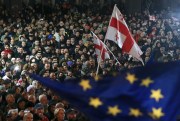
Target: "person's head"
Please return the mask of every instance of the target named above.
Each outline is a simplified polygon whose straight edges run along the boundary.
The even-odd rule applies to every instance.
[[[60,54],[60,49],[58,48],[56,48],[55,51],[56,54]]]
[[[60,102],[56,104],[55,107],[56,108],[63,108],[64,110],[64,104],[61,102]]]
[[[18,115],[18,109],[10,109],[8,112],[9,117],[10,115],[10,120],[13,120],[11,121],[15,120]]]
[[[71,40],[69,39],[67,39],[66,44],[68,47],[71,43]]]
[[[47,105],[48,104],[48,100],[46,95],[44,94],[43,94],[39,96],[39,102],[44,105]]]
[[[83,40],[79,40],[79,43],[78,43],[81,47],[83,44]]]
[[[24,110],[26,105],[26,100],[20,97],[17,101],[18,107],[19,109]]]
[[[29,85],[27,88],[27,93],[30,95],[34,95],[35,93],[35,87],[33,85]]]
[[[37,51],[34,47],[31,51],[31,54],[34,55],[35,55]]]
[[[7,43],[4,47],[6,51],[7,50],[11,48],[10,47]]]
[[[23,121],[33,121],[33,114],[29,112],[26,113],[26,111],[23,117]]]
[[[20,58],[16,58],[16,63],[18,64],[22,62],[22,59]]]
[[[51,48],[49,46],[45,47],[45,49],[46,53],[50,53],[51,52]],[[49,42],[49,41],[48,40],[48,42]]]
[[[30,60],[30,55],[26,55],[25,60],[27,62],[31,61]]]
[[[75,43],[75,38],[73,37],[69,40],[71,41],[71,45],[74,45]]]
[[[63,121],[65,116],[65,110],[62,108],[56,108],[54,112],[54,116],[59,120],[57,121]]]
[[[2,51],[1,54],[1,58],[7,58],[7,53],[4,51]]]
[[[5,88],[5,86],[4,85],[0,85],[0,95],[1,93],[6,91]],[[2,96],[1,94],[0,97],[0,101],[1,103]]]
[[[6,102],[9,104],[11,104],[15,103],[15,99],[13,94],[7,94],[6,98]]]
[[[69,121],[75,121],[77,118],[77,111],[74,109],[68,109],[66,112],[66,116],[68,120]]]
[[[69,53],[65,53],[64,58],[67,59],[69,58]]]
[[[80,32],[78,31],[76,31],[75,36],[78,37],[80,36]]]
[[[21,46],[17,48],[17,52],[19,53],[23,53],[24,51],[24,50]]]
[[[165,47],[161,47],[160,50],[160,51],[163,55],[165,51]]]
[[[36,114],[40,115],[44,113],[44,106],[40,103],[39,103],[34,106],[35,112]]]
[[[48,63],[48,58],[47,57],[43,57],[42,60],[43,65],[44,64]]]
[[[57,79],[56,78],[56,74],[53,72],[50,73],[50,78],[53,80]]]
[[[21,44],[22,47],[26,47],[26,42],[24,41],[22,41]]]
[[[90,66],[94,66],[95,64],[95,60],[94,59],[90,59],[89,62]]]
[[[64,54],[64,49],[61,49],[60,52],[60,54]]]
[[[56,102],[52,100],[50,102],[49,100],[48,110],[50,113],[54,113],[55,109],[55,106]]]
[[[15,41],[13,37],[11,37],[10,44],[13,45],[15,44]]]
[[[37,46],[41,45],[40,44],[40,41],[39,40],[35,40],[34,44]]]
[[[76,62],[77,65],[81,65],[82,63],[81,59],[77,59]]]
[[[11,86],[11,81],[8,79],[3,81],[3,86],[6,88],[4,89],[9,89]]]
[[[44,67],[46,71],[47,70],[50,70],[50,64],[48,63],[46,63]]]
[[[17,86],[16,88],[15,86],[15,92],[16,94],[20,94],[21,92],[21,87]]]
[[[34,105],[36,101],[36,99],[35,95],[29,95],[28,97],[28,101],[32,102]]]
[[[59,24],[60,26],[64,26],[64,22],[62,21],[60,21]]]
[[[6,36],[3,40],[4,45],[5,44],[8,44],[9,42],[8,38]]]
[[[157,42],[156,45],[157,47],[161,47],[161,43],[159,42]]]
[[[70,52],[69,51],[66,47],[65,49],[64,47],[62,55],[63,54]]]

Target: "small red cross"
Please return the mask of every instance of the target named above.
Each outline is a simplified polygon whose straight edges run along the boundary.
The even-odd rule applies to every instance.
[[[116,40],[116,42],[119,38],[118,31],[115,36]]]

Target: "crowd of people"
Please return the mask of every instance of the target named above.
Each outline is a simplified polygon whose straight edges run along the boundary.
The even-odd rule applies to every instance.
[[[59,82],[63,83],[68,79],[77,78],[81,78],[85,76],[94,76],[96,72],[98,63],[91,34],[92,30],[103,42],[105,37],[111,15],[114,6],[104,6],[101,10],[96,4],[90,7],[76,6],[66,2],[56,4],[51,10],[46,13],[42,14],[38,5],[34,7],[26,6],[16,14],[9,14],[6,10],[2,10],[0,14],[0,54],[1,52],[0,61],[0,121],[21,121],[19,120],[28,121],[81,121],[88,121],[88,119],[83,113],[78,111],[77,107],[70,104],[60,96],[45,87],[35,80],[31,79],[26,73],[27,71],[44,77],[48,77]],[[153,61],[164,62],[180,60],[180,28],[180,21],[172,19],[167,10],[156,11],[152,14],[157,18],[154,20],[149,20],[149,13],[145,11],[141,13],[129,14],[124,14],[124,17],[131,32],[135,40],[143,52],[142,58],[145,63],[146,64],[152,57]],[[127,54],[122,53],[121,49],[116,44],[111,41],[105,41],[107,46],[116,57],[120,63],[118,63],[110,53],[111,58],[104,61],[100,62],[99,75],[111,74],[114,72],[118,72],[123,69],[132,68],[143,65],[138,60]],[[174,30],[172,26],[178,26]]]

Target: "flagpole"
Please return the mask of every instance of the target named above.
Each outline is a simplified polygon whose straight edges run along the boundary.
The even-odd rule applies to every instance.
[[[115,57],[115,55],[112,53],[112,51],[110,51],[110,49],[106,46],[106,41],[107,41],[107,39],[104,40],[104,43],[109,52],[113,55],[114,58],[120,64],[120,62],[118,61],[118,59]],[[110,25],[110,22],[112,18],[112,15],[110,20],[108,26]],[[107,35],[107,32],[106,32],[105,39]],[[114,5],[115,8],[116,4]],[[109,30],[109,27],[108,27]],[[114,9],[114,8],[113,8]],[[107,30],[108,31],[108,30]]]
[[[128,26],[127,26],[125,21],[121,14],[121,12],[119,10],[116,6],[116,3],[114,6],[113,12],[111,18],[109,22],[108,28],[106,33],[104,42],[108,41],[107,40],[106,38],[108,38],[106,37],[112,33],[109,33],[111,21],[113,16],[116,18],[114,19],[118,19],[117,14],[120,14],[120,15],[122,18],[123,23],[122,23],[124,26],[126,30],[124,31],[127,31],[122,33],[129,38],[125,38],[129,40],[126,40],[132,43],[132,45],[131,47],[128,47],[127,42],[125,45],[128,49],[126,50],[129,55],[131,55],[137,59],[142,62],[143,66],[144,64],[140,56],[141,54],[142,56],[142,52],[141,50],[134,40],[134,39],[131,34],[129,29]],[[116,30],[111,30],[116,32],[117,31],[117,35],[119,30],[118,26],[119,28],[119,23],[117,22],[118,25],[114,25],[117,27],[114,27]],[[132,53],[130,50],[134,47],[133,51],[135,51],[135,53]],[[119,42],[115,43],[118,44],[119,47],[123,49],[118,43]],[[115,38],[111,37],[109,38],[113,39]],[[116,20],[119,21],[120,23],[120,20]],[[114,39],[113,41],[115,42]],[[117,40],[117,38],[115,39]]]
[[[109,48],[105,45],[108,50],[113,56],[116,61],[120,64],[120,62],[118,60]]]
[[[101,57],[103,49],[102,47],[101,51],[100,58],[98,58],[98,66],[96,72],[96,78],[98,76],[99,68],[101,60]]]
[[[100,55],[100,57],[98,57],[98,64],[96,72],[96,76],[95,74],[96,78],[98,75],[100,63],[102,59],[101,56],[102,56],[103,48],[104,47],[102,47]],[[93,34],[94,34],[92,31],[90,32]],[[103,44],[106,46],[104,43]]]

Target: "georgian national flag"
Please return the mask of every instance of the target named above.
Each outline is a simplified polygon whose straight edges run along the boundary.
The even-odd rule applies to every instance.
[[[105,59],[110,59],[109,53],[108,52],[106,48],[106,45],[92,32],[91,32],[93,37],[93,41],[95,49],[95,50],[97,57],[98,63],[100,58],[103,62]]]
[[[154,21],[156,20],[156,17],[153,15],[149,15],[149,20]]]
[[[115,4],[114,8],[111,18],[106,35],[105,40],[110,40],[116,43],[121,49],[122,47],[122,51],[131,55],[142,62],[143,64],[142,58],[141,60],[141,55],[143,54],[141,50],[137,44],[132,36],[124,19],[123,16],[119,10],[116,6]]]

